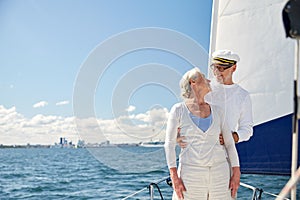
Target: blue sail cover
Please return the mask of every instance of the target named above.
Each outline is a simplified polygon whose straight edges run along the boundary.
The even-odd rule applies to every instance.
[[[290,175],[291,171],[292,145],[292,126],[293,116],[292,114],[255,126],[254,129],[254,135],[249,141],[240,143],[237,144],[237,147],[240,159],[242,173],[261,174],[271,174]],[[298,162],[299,160],[299,151],[298,153]]]

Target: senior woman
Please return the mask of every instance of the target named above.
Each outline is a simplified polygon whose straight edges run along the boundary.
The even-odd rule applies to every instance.
[[[222,200],[231,199],[235,197],[240,181],[240,173],[239,160],[234,141],[224,118],[223,109],[216,106],[207,104],[204,100],[204,97],[211,89],[208,81],[198,68],[193,68],[185,73],[180,82],[181,94],[183,98],[183,102],[174,104],[169,114],[166,131],[165,148],[166,157],[174,190],[173,195],[173,200],[183,199],[188,200],[205,200],[209,199],[216,200]],[[180,130],[180,135],[185,136],[187,144],[186,148],[181,149],[179,156],[179,165],[177,170],[175,147],[178,127]],[[225,144],[220,146],[219,135],[222,131]]]

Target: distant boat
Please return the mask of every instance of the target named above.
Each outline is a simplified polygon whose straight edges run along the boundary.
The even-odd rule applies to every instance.
[[[156,142],[150,141],[152,142],[142,142],[140,145],[140,146],[145,147],[164,147],[164,142],[160,141],[154,141]]]

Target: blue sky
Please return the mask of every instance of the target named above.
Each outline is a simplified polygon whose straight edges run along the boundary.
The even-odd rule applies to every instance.
[[[105,0],[26,0],[22,1],[14,0],[1,0],[0,5],[0,87],[1,91],[0,106],[0,143],[6,144],[17,143],[51,143],[58,140],[58,136],[66,134],[66,137],[76,139],[73,125],[69,125],[68,129],[61,127],[69,123],[74,115],[73,104],[73,94],[78,74],[93,51],[104,42],[125,32],[137,29],[152,27],[171,30],[186,36],[200,45],[208,52],[209,44],[211,10],[212,2],[208,0],[196,1],[161,1],[157,0],[151,1],[129,0],[125,1]],[[182,73],[191,67],[187,61],[171,53],[157,49],[145,49],[132,52],[115,59],[100,78],[94,94],[95,106],[95,115],[102,124],[121,116],[113,112],[114,104],[113,96],[119,82],[131,71],[152,62],[156,66],[163,65]],[[129,92],[131,96],[126,101],[128,116],[131,119],[138,116],[147,116],[151,110],[167,110],[178,100],[171,90],[159,84],[154,83],[142,85],[136,90]],[[200,67],[206,74],[206,66]],[[160,75],[167,80],[169,75]],[[140,122],[133,122],[137,125],[143,124]],[[148,76],[156,76],[157,74],[150,74]],[[174,42],[175,46],[181,44]],[[147,120],[141,121],[147,124]]]

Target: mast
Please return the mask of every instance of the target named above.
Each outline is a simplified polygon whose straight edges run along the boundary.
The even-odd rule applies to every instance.
[[[299,178],[299,173],[299,171],[297,175],[298,161],[298,123],[298,91],[299,67],[299,55],[300,49],[299,51],[300,29],[300,2],[296,0],[289,0],[285,5],[282,12],[283,25],[284,25],[286,36],[296,40],[294,54],[294,101],[293,124],[292,147],[291,173],[291,179]],[[295,184],[291,186],[291,199],[296,200],[297,187],[297,181]],[[283,193],[287,185],[282,191]]]
[[[209,56],[216,50],[216,36],[217,30],[218,16],[219,0],[213,0],[212,8],[211,25],[210,41]]]
[[[213,0],[212,9],[211,21],[210,38],[210,43],[209,54],[208,65],[209,67],[211,63],[210,58],[212,54],[216,49],[216,40],[218,21],[219,0]],[[210,80],[213,77],[213,73],[212,75],[211,70],[208,69],[207,76]]]
[[[294,177],[298,166],[298,91],[297,91],[299,72],[299,39],[296,40],[295,55],[295,60],[294,79],[294,107],[293,126],[293,135],[292,139],[293,143],[292,150],[292,157],[291,172],[291,176]],[[296,185],[294,185],[291,191],[291,198],[292,200],[296,200],[296,192],[297,188]]]

